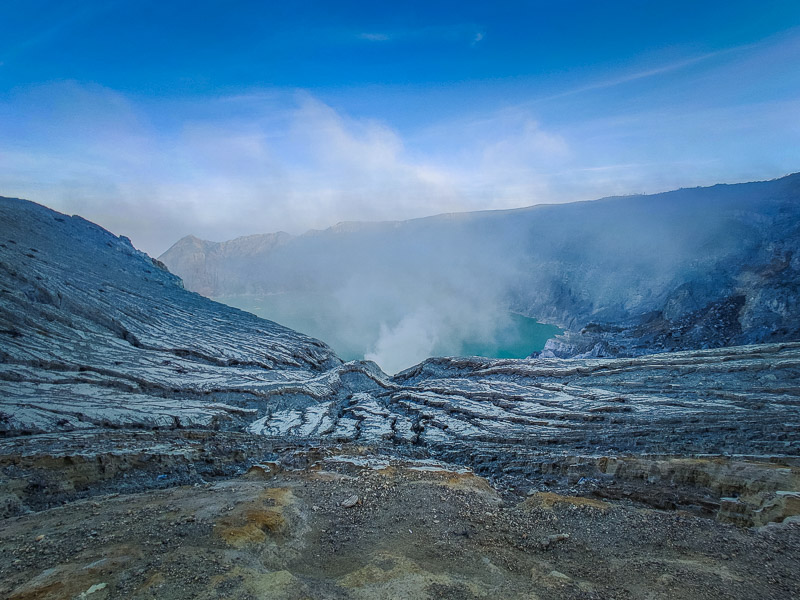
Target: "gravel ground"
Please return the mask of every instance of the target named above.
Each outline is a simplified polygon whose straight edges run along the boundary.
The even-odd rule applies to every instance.
[[[785,599],[800,597],[800,523],[789,521],[755,529],[740,528],[681,511],[660,511],[627,501],[613,501],[541,491],[529,495],[495,491],[487,481],[468,471],[422,462],[339,456],[296,471],[281,471],[275,464],[253,469],[244,475],[209,483],[129,494],[100,496],[0,521],[0,597],[13,599],[86,598],[94,600],[109,598],[289,598],[587,598]]]

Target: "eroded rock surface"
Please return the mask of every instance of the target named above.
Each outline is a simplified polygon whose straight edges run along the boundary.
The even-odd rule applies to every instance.
[[[527,359],[434,358],[390,378],[371,362],[342,363],[324,343],[181,289],[180,281],[128,243],[88,222],[21,201],[2,199],[0,213],[0,596],[12,598],[495,598],[723,598],[734,585],[739,598],[794,597],[800,593],[797,571],[800,499],[800,343],[791,342],[661,354],[622,359]]]
[[[374,366],[348,367],[323,343],[245,312],[215,303],[182,288],[181,281],[143,253],[136,251],[126,238],[119,238],[79,217],[69,217],[23,200],[0,199],[0,435],[108,427],[200,427],[214,429],[239,429],[259,416],[264,406],[317,404],[319,400],[346,395],[351,388],[360,389],[360,380],[384,377]]]
[[[394,377],[393,382],[403,387],[389,396],[389,405],[407,410],[415,422],[419,437],[433,443],[440,441],[503,441],[521,446],[547,446],[553,449],[595,449],[620,452],[771,454],[800,455],[800,389],[796,384],[800,375],[800,342],[652,355],[631,359],[533,360],[492,360],[476,358],[433,358]]]
[[[359,443],[383,446],[402,453],[422,451],[474,467],[482,473],[524,477],[541,472],[547,456],[682,455],[732,455],[793,463],[800,453],[800,343],[769,344],[651,355],[626,359],[581,359],[495,360],[475,358],[433,358],[390,379],[372,362],[343,363],[323,343],[182,289],[180,281],[127,242],[78,217],[67,217],[32,203],[6,199],[0,204],[0,429],[6,435],[104,430],[110,428],[227,430],[303,443]]]

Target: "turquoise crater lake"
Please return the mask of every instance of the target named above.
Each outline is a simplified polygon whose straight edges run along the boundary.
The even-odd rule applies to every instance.
[[[382,324],[378,316],[361,314],[345,316],[335,298],[325,294],[315,293],[286,293],[265,295],[240,295],[216,297],[216,301],[247,311],[323,341],[330,346],[344,360],[362,360],[371,350],[380,334]],[[547,340],[561,333],[561,328],[518,314],[502,311],[488,318],[482,313],[482,320],[492,323],[490,327],[470,327],[468,323],[454,332],[441,336],[433,345],[430,356],[479,356],[491,358],[524,358],[535,352],[542,350]]]

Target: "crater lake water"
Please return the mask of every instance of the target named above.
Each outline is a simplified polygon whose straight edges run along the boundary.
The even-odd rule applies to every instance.
[[[549,339],[563,332],[561,328],[550,324],[540,323],[535,319],[515,313],[508,313],[508,323],[496,331],[494,341],[467,338],[463,345],[461,355],[466,356],[480,356],[492,358],[524,358],[535,352],[541,351]]]
[[[362,360],[379,336],[381,323],[355,319],[344,320],[340,312],[335,298],[325,294],[313,293],[285,293],[266,295],[243,295],[216,297],[216,301],[247,311],[323,341],[330,346],[344,360]],[[492,358],[525,358],[534,352],[542,350],[547,340],[563,332],[560,328],[522,315],[503,311],[491,320],[494,326],[488,335],[469,334],[470,328],[465,326],[463,335],[436,344],[431,356],[480,356]]]

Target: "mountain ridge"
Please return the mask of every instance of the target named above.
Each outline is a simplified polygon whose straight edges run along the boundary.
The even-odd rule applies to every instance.
[[[748,526],[786,519],[797,513],[794,468],[800,460],[798,387],[800,341],[612,358],[495,360],[477,357],[433,357],[390,378],[372,361],[342,362],[325,343],[183,289],[178,279],[128,242],[92,224],[22,200],[0,199],[0,519],[94,495],[204,484],[248,471],[251,478],[271,478],[284,469],[288,477],[326,478],[341,460],[365,467],[412,459],[410,468],[489,478],[507,494],[542,489],[639,501],[657,508],[683,508]],[[777,273],[789,268],[783,263],[769,267]]]
[[[800,172],[795,172],[771,179],[730,183],[720,183],[704,186],[683,187],[666,191],[650,193],[636,193],[606,196],[599,198],[572,201],[557,203],[540,203],[521,207],[501,209],[483,209],[471,211],[457,211],[440,213],[407,219],[391,220],[365,221],[356,220],[342,221],[322,229],[310,229],[298,234],[290,234],[281,230],[272,232],[244,234],[228,240],[217,242],[201,238],[189,233],[178,240],[160,256],[167,254],[175,246],[185,240],[189,241],[196,240],[213,244],[221,244],[263,236],[284,235],[294,238],[330,231],[340,231],[343,227],[364,225],[369,226],[393,225],[438,219],[465,217],[472,215],[501,214],[529,211],[533,209],[569,205],[575,205],[636,198],[642,199],[698,190],[712,190],[718,188],[763,184],[785,180],[794,181],[800,188]]]
[[[567,329],[564,336],[553,341],[545,352],[555,356],[596,355],[612,356],[800,338],[800,321],[794,284],[800,277],[800,173],[773,180],[682,189],[651,195],[616,196],[596,200],[495,211],[445,214],[398,222],[353,222],[292,237],[266,251],[234,249],[185,257],[186,240],[178,242],[160,258],[192,288],[212,297],[315,293],[330,307],[325,317],[342,331],[356,323],[365,330],[364,353],[382,344],[381,332],[397,330],[430,308],[445,321],[454,304],[464,326],[485,321],[489,313],[507,310]],[[430,347],[427,356],[439,353],[459,354],[459,345],[455,343],[443,348]],[[458,324],[434,332],[438,340],[457,335]],[[726,313],[718,318],[716,335],[702,328],[717,313]],[[494,322],[475,329],[491,336]],[[785,263],[783,272],[769,268],[772,263]],[[407,365],[426,357],[421,355],[409,358]]]

